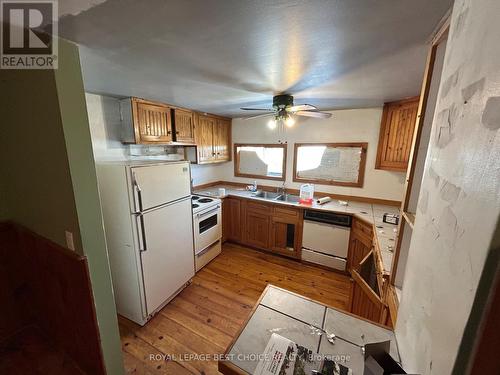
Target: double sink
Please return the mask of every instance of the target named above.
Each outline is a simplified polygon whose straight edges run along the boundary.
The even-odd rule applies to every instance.
[[[260,198],[272,201],[277,201],[293,203],[298,203],[300,199],[299,196],[290,194],[274,192],[262,191],[258,191],[251,195],[254,197],[259,198]]]

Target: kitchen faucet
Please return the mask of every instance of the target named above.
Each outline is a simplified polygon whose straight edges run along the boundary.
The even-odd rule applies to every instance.
[[[278,193],[284,195],[286,194],[285,181],[283,182],[281,188],[279,185],[276,190],[277,192]]]

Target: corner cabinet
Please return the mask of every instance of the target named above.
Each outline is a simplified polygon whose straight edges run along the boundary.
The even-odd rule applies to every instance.
[[[384,106],[380,131],[376,162],[375,168],[380,169],[394,171],[406,171],[410,155],[413,139],[414,130],[416,125],[419,101],[419,97],[412,98],[400,101],[387,103]]]
[[[231,158],[231,120],[214,116],[202,114],[198,114],[197,119],[195,135],[195,140],[197,148],[196,162],[200,164],[222,162],[229,161]]]
[[[374,243],[374,238],[373,225],[356,218],[353,218],[349,243],[349,247],[347,263],[347,268],[352,278],[352,284],[350,300],[350,312],[354,314],[368,319],[377,323],[386,324],[386,320],[387,308],[384,302],[385,290],[385,285],[383,277],[377,268],[378,261]]]

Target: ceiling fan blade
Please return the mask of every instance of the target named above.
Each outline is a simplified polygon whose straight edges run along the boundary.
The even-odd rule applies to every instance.
[[[243,118],[243,120],[247,120],[259,118],[261,117],[272,116],[275,114],[273,113],[263,113],[265,114],[261,114],[253,116]]]
[[[295,115],[308,117],[321,118],[329,118],[333,115],[331,113],[316,111],[297,111],[299,112],[295,112]]]
[[[296,112],[301,111],[316,110],[317,112],[317,108],[315,106],[307,104],[302,104],[304,105],[298,105],[287,107],[286,110],[288,112]]]
[[[265,111],[272,112],[276,111],[274,109],[266,108],[265,109],[261,108],[253,108],[243,107],[239,109],[243,110],[247,110],[260,111]]]

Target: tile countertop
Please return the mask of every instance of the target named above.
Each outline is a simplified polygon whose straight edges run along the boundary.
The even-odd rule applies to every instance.
[[[348,201],[347,206],[340,205],[336,199],[322,205],[315,204],[311,205],[303,205],[296,203],[277,201],[271,201],[267,199],[259,198],[252,195],[253,193],[244,189],[229,185],[218,185],[207,188],[197,189],[193,190],[195,194],[224,198],[226,196],[233,196],[258,200],[269,202],[276,204],[290,205],[307,209],[323,210],[342,213],[352,214],[352,215],[374,225],[375,234],[379,247],[381,255],[384,273],[390,274],[394,249],[396,244],[397,226],[383,222],[383,214],[388,213],[399,214],[399,207],[354,201]],[[219,188],[224,188],[226,193],[223,197],[219,193]]]

